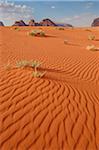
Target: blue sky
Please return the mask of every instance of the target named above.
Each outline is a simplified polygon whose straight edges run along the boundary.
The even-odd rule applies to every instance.
[[[22,1],[18,0],[17,1],[13,0],[8,1],[0,0],[0,20],[4,22],[5,25],[11,25],[13,24],[15,20],[19,20],[22,19],[26,22],[27,22],[31,19],[35,19],[36,21],[40,21],[45,18],[49,18],[56,22],[61,23],[67,23],[71,24],[75,26],[90,26],[94,18],[99,17],[99,2],[98,0],[94,1],[72,1],[71,0],[57,1],[45,0],[47,1],[30,0],[26,0]]]

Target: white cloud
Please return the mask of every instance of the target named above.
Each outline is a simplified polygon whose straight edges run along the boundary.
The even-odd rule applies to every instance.
[[[59,21],[62,23],[67,23],[71,24],[75,26],[90,26],[93,20],[98,17],[97,15],[90,13],[81,13],[83,14],[76,15],[69,17],[64,18]]]
[[[80,16],[79,15],[75,15],[74,17],[73,15],[73,19],[80,19]]]
[[[3,21],[4,21],[4,23],[8,22],[9,20],[10,24],[14,24],[12,23],[16,20],[25,20],[26,21],[32,18],[33,18],[33,9],[25,5],[17,5],[11,2],[5,1],[0,1],[0,20]]]
[[[55,9],[55,6],[51,6],[52,9]]]

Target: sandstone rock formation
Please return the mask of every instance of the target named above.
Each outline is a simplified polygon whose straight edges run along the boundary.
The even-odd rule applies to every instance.
[[[98,18],[94,19],[94,20],[91,26],[94,27],[95,26],[99,26],[99,18]]]
[[[15,26],[27,26],[23,20],[19,20],[21,21],[14,21],[16,22],[12,25]]]
[[[4,26],[3,22],[1,20],[0,22],[0,26]]]
[[[40,23],[41,26],[57,26],[54,22],[47,18],[48,19],[43,19]]]
[[[28,25],[22,20],[18,21],[14,21],[16,22],[12,25],[15,26],[56,26],[69,27],[74,27],[70,24],[60,23],[56,23],[51,20],[47,18],[48,19],[44,19],[40,22],[35,22],[35,20],[33,19],[30,20],[28,24]]]
[[[36,25],[35,20],[31,19],[33,20],[30,20],[28,25],[31,26],[35,26]]]
[[[68,27],[74,27],[70,24],[58,23],[57,26]]]

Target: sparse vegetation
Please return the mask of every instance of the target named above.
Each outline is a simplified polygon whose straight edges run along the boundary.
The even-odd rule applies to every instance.
[[[41,37],[45,37],[46,36],[44,31],[40,30],[34,30],[30,32],[29,35],[34,36]]]
[[[36,78],[40,77],[40,78],[44,76],[46,72],[42,72],[38,71],[38,69],[41,64],[41,62],[37,61],[31,61],[24,60],[17,62],[16,65],[18,68],[23,67],[23,68],[27,67],[31,67],[34,68],[33,75],[33,77],[38,77]]]
[[[59,27],[58,30],[66,30],[62,27]]]
[[[93,35],[89,35],[88,38],[88,40],[95,40],[95,36]]]
[[[13,29],[18,31],[21,30],[17,27],[16,27]]]
[[[41,78],[47,73],[45,72],[34,71],[32,75],[33,75],[33,77]]]
[[[36,78],[40,77],[40,78],[44,76],[46,72],[39,72],[38,69],[41,64],[41,62],[37,61],[32,61],[31,63],[31,67],[35,68],[34,69],[34,71],[32,75],[34,76],[32,77],[38,77]]]
[[[95,47],[95,45],[89,45],[85,48],[88,50],[95,51],[99,51],[99,48]]]
[[[41,64],[41,62],[37,61],[31,61],[30,66],[33,67],[38,68]]]
[[[16,66],[19,68],[22,67],[26,67],[30,65],[29,61],[25,60],[20,61],[16,62]]]

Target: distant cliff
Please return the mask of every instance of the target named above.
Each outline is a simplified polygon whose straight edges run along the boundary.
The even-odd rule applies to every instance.
[[[12,25],[15,26],[27,26],[23,20],[19,20],[21,21],[14,21],[16,22]]]
[[[45,18],[47,19],[43,19],[43,20],[39,22],[35,22],[35,20],[33,19],[30,20],[28,24],[27,24],[22,20],[18,21],[14,21],[16,22],[12,25],[15,26],[56,26],[69,27],[74,27],[72,25],[68,24],[56,23],[51,20],[51,19]]]
[[[47,18],[48,19],[43,19],[39,24],[42,26],[57,26],[53,21]]]
[[[3,22],[1,20],[0,22],[0,26],[4,26]]]
[[[73,27],[71,24],[59,23],[58,22],[57,26],[68,27]]]
[[[97,19],[93,19],[95,20],[93,21],[91,26],[93,27],[98,26],[99,26],[99,18],[95,18]]]

